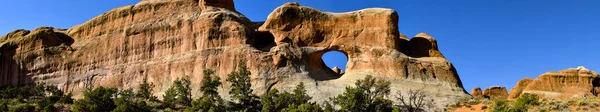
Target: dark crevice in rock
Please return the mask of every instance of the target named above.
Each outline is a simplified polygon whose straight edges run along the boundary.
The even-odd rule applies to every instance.
[[[257,32],[253,39],[252,37],[251,44],[252,46],[257,49],[265,52],[269,52],[272,47],[276,46],[275,39],[275,37],[270,32],[266,31],[260,31],[258,32]]]

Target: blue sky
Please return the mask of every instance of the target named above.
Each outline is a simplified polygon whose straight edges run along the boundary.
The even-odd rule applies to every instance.
[[[335,12],[344,12],[373,7],[391,8],[397,10],[400,16],[399,27],[400,32],[410,37],[420,32],[426,32],[438,40],[439,48],[442,52],[456,67],[465,87],[468,91],[477,86],[483,88],[496,85],[512,88],[517,81],[526,77],[536,77],[542,73],[576,67],[581,65],[593,70],[600,70],[598,46],[600,42],[600,1],[594,0],[454,0],[382,0],[375,2],[370,0],[241,0],[236,0],[236,9],[254,21],[264,21],[272,10],[286,2],[295,1],[303,5],[317,8],[321,10]],[[84,22],[113,8],[136,3],[140,0],[10,0],[3,2],[4,6],[0,7],[0,34],[3,35],[15,29],[33,29],[40,26],[51,26],[59,28],[67,28]],[[333,60],[333,64],[343,64],[343,61]],[[341,59],[327,54],[326,58]]]

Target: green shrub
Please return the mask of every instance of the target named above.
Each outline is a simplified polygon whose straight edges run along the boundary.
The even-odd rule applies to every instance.
[[[20,104],[22,105],[18,105],[13,107],[9,109],[9,112],[31,112],[35,111],[35,106],[28,104]]]
[[[139,97],[147,100],[154,101],[157,99],[156,97],[152,95],[154,84],[152,83],[148,83],[147,78],[144,78],[142,84],[139,85],[139,88],[137,94],[136,93],[137,97]]]
[[[247,68],[246,64],[242,62],[238,64],[238,70],[230,73],[227,78],[226,81],[230,82],[231,84],[229,93],[233,102],[230,110],[234,110],[241,111],[241,110],[254,111],[260,110],[260,102],[257,96],[251,93],[254,91],[251,88],[251,79],[250,77],[251,73]]]
[[[208,69],[209,70],[204,70],[203,78],[201,82],[200,88],[200,92],[202,92],[203,96],[199,99],[194,100],[192,103],[192,108],[189,108],[185,110],[187,111],[225,111],[222,98],[219,96],[218,91],[217,92],[219,86],[221,86],[220,77],[216,76],[213,77],[214,73],[215,73],[214,70]]]
[[[3,99],[0,99],[0,111],[5,112],[9,110],[8,105],[8,101]]]
[[[167,106],[171,108],[175,108],[176,105],[190,106],[191,100],[192,102],[191,93],[191,83],[189,77],[186,76],[186,77],[180,79],[178,78],[174,81],[173,85],[168,89],[167,90],[163,96],[163,103]]]
[[[72,110],[75,112],[103,112],[112,111],[116,106],[113,100],[116,96],[117,90],[116,88],[109,88],[99,87],[87,92],[84,94],[84,98],[76,101],[72,106]]]
[[[538,96],[534,94],[524,93],[521,97],[516,100],[511,110],[521,112],[527,111],[527,109],[531,106],[535,106],[540,104]]]
[[[68,93],[68,94],[63,96],[59,99],[58,103],[69,104],[73,104],[74,103],[74,99],[72,97],[72,93]]]
[[[301,83],[296,86],[292,93],[287,92],[283,92],[281,93],[276,89],[272,89],[266,94],[262,96],[261,97],[261,102],[263,106],[262,109],[263,112],[267,111],[284,111],[282,110],[290,111],[311,110],[317,109],[313,107],[315,106],[319,106],[314,103],[308,101],[313,98],[307,94],[305,88],[304,83],[301,82]],[[320,108],[316,110],[322,111],[324,111]],[[326,103],[326,109],[327,107],[327,103]]]
[[[507,112],[510,108],[510,106],[507,100],[495,100],[491,106],[490,111],[493,112]]]
[[[356,111],[354,112],[362,111],[360,112],[369,111],[392,111],[393,109],[392,104],[394,103],[390,100],[385,98],[389,94],[390,90],[390,82],[385,80],[380,80],[368,75],[364,79],[356,81],[355,86],[357,87],[346,87],[345,91],[341,94],[333,98],[333,103],[339,106],[341,111]]]
[[[581,106],[588,106],[590,104],[587,100],[583,99],[580,101],[579,101],[578,105]]]
[[[289,107],[282,110],[281,112],[323,112],[323,111],[319,105],[315,103],[306,103],[302,104],[298,106],[294,105],[295,104],[289,105]]]

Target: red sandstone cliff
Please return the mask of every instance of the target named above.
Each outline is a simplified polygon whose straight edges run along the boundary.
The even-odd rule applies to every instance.
[[[600,89],[600,78],[597,73],[580,66],[581,67],[575,68],[571,68],[563,70],[556,72],[548,72],[539,76],[535,79],[530,79],[526,78],[518,82],[515,88],[511,89],[511,96],[508,98],[517,98],[523,93],[531,93],[536,94],[544,98],[570,98],[574,97],[595,96],[599,95]]]
[[[80,94],[86,82],[90,82],[94,85],[123,88],[135,88],[145,78],[157,85],[154,89],[157,96],[161,96],[175,78],[190,76],[195,89],[200,82],[203,69],[215,69],[217,74],[221,77],[236,69],[236,64],[241,61],[247,62],[250,70],[254,92],[259,95],[265,93],[269,88],[290,89],[300,82],[306,83],[309,93],[319,102],[342,92],[344,87],[353,85],[356,79],[360,79],[367,75],[388,79],[392,82],[392,91],[423,90],[434,98],[438,107],[442,107],[468,95],[465,91],[453,65],[438,51],[436,39],[424,33],[410,39],[398,32],[398,14],[391,9],[374,8],[344,13],[335,13],[325,12],[295,3],[288,3],[274,10],[264,23],[254,23],[235,10],[232,0],[143,0],[139,4],[117,8],[96,17],[87,22],[68,29],[59,29],[44,27],[31,31],[19,30],[9,33],[0,40],[0,85],[9,85],[30,84],[42,82],[58,86],[63,90]],[[322,62],[321,57],[324,53],[333,50],[340,51],[348,56],[348,64],[343,75],[335,73]],[[228,84],[222,77],[225,86],[218,91],[227,99]]]

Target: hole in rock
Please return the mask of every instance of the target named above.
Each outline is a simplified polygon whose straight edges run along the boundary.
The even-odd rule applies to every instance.
[[[343,53],[338,51],[330,51],[325,53],[324,53],[322,57],[321,57],[325,65],[329,68],[335,73],[342,75],[344,74],[346,69],[346,65],[348,61],[348,57]]]
[[[272,33],[271,33],[267,31],[259,31],[261,32],[257,32],[256,36],[253,39],[253,43],[252,45],[257,49],[266,52],[270,51],[271,48],[275,46],[276,46],[275,39]]]
[[[308,60],[309,70],[309,76],[314,79],[318,81],[321,81],[337,79],[344,75],[345,74],[346,66],[347,62],[348,64],[348,55],[342,51],[328,50],[321,50],[323,51],[318,51],[314,52],[309,55],[310,56]]]

